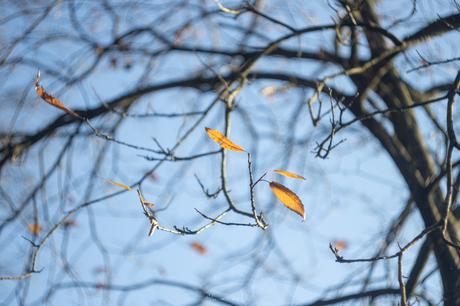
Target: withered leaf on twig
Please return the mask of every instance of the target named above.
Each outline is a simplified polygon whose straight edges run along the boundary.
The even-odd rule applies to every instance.
[[[305,177],[302,176],[295,173],[279,169],[277,169],[273,171],[281,175],[291,178],[305,180]]]
[[[141,192],[138,188],[137,190],[138,196],[145,216],[148,218],[151,225],[148,234],[149,237],[153,235],[153,234],[159,226],[159,224],[156,218],[154,211],[150,208],[154,206],[154,204],[153,203],[146,201]]]
[[[305,220],[305,214],[304,207],[300,199],[294,192],[290,190],[286,187],[279,183],[271,181],[269,184],[272,191],[277,198],[289,209],[293,211],[299,215]]]
[[[131,187],[128,186],[121,183],[116,182],[111,180],[106,180],[106,182],[118,187],[122,188],[129,191],[130,189],[131,191]]]
[[[207,127],[205,129],[208,135],[211,139],[217,143],[224,149],[225,149],[237,152],[245,152],[245,150],[231,141],[226,137],[218,131]]]
[[[38,235],[41,231],[42,230],[42,226],[40,224],[36,223],[31,223],[30,225],[29,223],[27,227],[29,232],[34,235]]]
[[[45,91],[45,89],[39,84],[40,78],[40,72],[38,69],[37,75],[35,81],[35,90],[40,97],[46,102],[51,105],[62,110],[71,115],[80,119],[84,119],[84,118],[75,112],[68,108],[58,99],[54,97]]]

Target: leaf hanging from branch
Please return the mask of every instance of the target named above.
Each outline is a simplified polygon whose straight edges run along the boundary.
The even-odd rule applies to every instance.
[[[226,137],[218,131],[207,127],[205,129],[208,135],[211,139],[217,143],[224,149],[225,149],[237,152],[245,152],[245,150],[231,141]]]
[[[291,178],[305,180],[305,177],[302,176],[295,173],[279,169],[277,169],[273,171],[281,175]]]
[[[153,235],[153,234],[159,226],[158,220],[156,219],[155,212],[151,209],[150,208],[154,206],[154,204],[150,202],[146,201],[144,197],[139,189],[137,189],[138,196],[145,216],[148,218],[151,225],[148,234],[149,237]]]
[[[80,119],[84,119],[84,118],[75,112],[68,108],[58,99],[54,97],[45,91],[45,89],[39,84],[40,78],[40,70],[38,70],[37,75],[35,81],[35,90],[37,93],[44,101],[53,106],[60,109],[69,114]]]
[[[305,214],[304,207],[299,197],[292,191],[283,185],[279,183],[271,181],[269,184],[272,191],[277,198],[289,209],[293,211],[299,215],[305,220]]]
[[[129,191],[130,189],[131,191],[131,187],[128,186],[121,183],[116,182],[111,180],[106,180],[106,182],[113,185],[124,189]]]
[[[137,191],[139,199],[142,205],[147,206],[145,207],[149,207],[151,208],[155,206],[155,204],[151,202],[145,200],[145,199],[139,189]]]
[[[40,224],[36,223],[30,223],[32,224],[28,224],[28,230],[31,234],[36,235],[37,235],[41,232],[42,228],[42,226]]]

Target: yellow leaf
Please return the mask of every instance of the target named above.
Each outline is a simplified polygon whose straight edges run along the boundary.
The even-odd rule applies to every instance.
[[[289,209],[293,211],[299,215],[305,220],[305,214],[304,207],[301,201],[297,195],[286,187],[276,182],[270,182],[269,184],[272,191],[277,198]]]
[[[284,171],[286,170],[277,169],[273,171],[281,175],[291,178],[305,180],[305,177],[302,176],[292,172]]]
[[[264,87],[261,92],[263,96],[268,97],[273,97],[276,93],[276,88],[272,86],[266,86],[268,87]]]
[[[38,235],[41,231],[42,229],[41,225],[37,223],[31,223],[33,224],[28,224],[28,231],[34,235]]]
[[[40,71],[38,71],[37,74],[35,82],[35,90],[40,97],[46,102],[51,105],[64,111],[69,114],[78,118],[83,119],[80,115],[68,108],[58,99],[47,93],[43,87],[39,85],[40,77]]]
[[[212,140],[216,142],[224,149],[225,149],[237,152],[245,152],[245,150],[231,141],[219,132],[219,131],[206,127],[205,129],[208,135]]]
[[[106,182],[116,186],[122,188],[126,190],[131,190],[131,187],[128,186],[120,183],[115,182],[111,180],[106,180]]]
[[[200,243],[195,241],[190,244],[191,248],[201,255],[205,255],[207,253],[207,249]]]

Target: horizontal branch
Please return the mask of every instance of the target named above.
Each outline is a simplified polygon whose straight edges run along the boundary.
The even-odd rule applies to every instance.
[[[142,290],[152,286],[167,286],[197,293],[203,298],[208,299],[223,305],[234,306],[238,306],[243,305],[236,302],[229,300],[222,296],[217,295],[197,286],[190,285],[182,282],[167,280],[157,278],[153,278],[144,281],[128,285],[106,284],[91,282],[75,282],[58,284],[52,287],[51,292],[65,289],[78,288],[92,288],[100,290],[120,291],[125,292]],[[47,296],[48,300],[52,294],[51,294]]]
[[[331,305],[348,301],[361,299],[368,298],[375,298],[380,296],[391,295],[400,295],[400,288],[385,288],[383,289],[378,289],[348,294],[329,299],[320,299],[310,303],[304,304],[299,304],[295,306],[318,306]]]

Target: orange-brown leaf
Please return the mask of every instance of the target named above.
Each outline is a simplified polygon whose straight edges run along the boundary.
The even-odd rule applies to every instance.
[[[332,244],[335,249],[335,250],[340,251],[346,249],[348,245],[347,246],[347,242],[343,240],[336,240],[332,242]]]
[[[226,137],[218,131],[207,127],[205,129],[208,135],[211,139],[217,143],[224,149],[225,149],[237,152],[245,152],[245,150],[231,141]]]
[[[106,182],[118,187],[122,188],[129,191],[130,189],[131,191],[131,187],[128,186],[121,183],[115,182],[111,180],[106,180]]]
[[[305,177],[302,176],[295,173],[279,169],[277,169],[273,171],[281,175],[291,178],[305,180]]]
[[[270,182],[269,184],[272,191],[277,198],[289,209],[293,211],[299,215],[305,220],[305,214],[304,207],[300,199],[294,192],[290,190],[286,187],[276,182]]]
[[[38,235],[41,231],[42,230],[42,226],[40,224],[36,223],[30,223],[32,224],[28,224],[28,231],[34,235]]]
[[[51,105],[64,111],[69,114],[78,118],[82,119],[82,117],[78,114],[65,106],[60,100],[47,93],[43,87],[39,85],[40,75],[40,71],[38,71],[35,82],[35,90],[40,97],[46,102]]]
[[[142,205],[149,207],[154,207],[155,205],[155,204],[146,200],[145,199],[142,194],[140,190],[138,189],[137,191],[139,199]]]
[[[77,224],[75,220],[67,219],[69,220],[65,220],[63,223],[63,227],[67,229],[68,228],[74,227],[78,225]]]
[[[191,248],[201,255],[205,255],[207,253],[207,249],[200,243],[195,241],[190,244]]]

